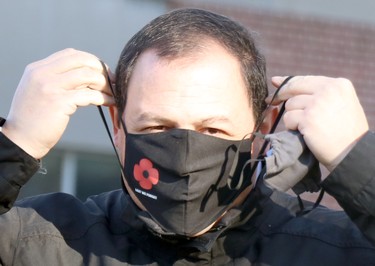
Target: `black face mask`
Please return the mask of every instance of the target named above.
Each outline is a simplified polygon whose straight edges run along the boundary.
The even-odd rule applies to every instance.
[[[166,232],[187,236],[193,236],[209,226],[222,216],[239,193],[252,182],[248,176],[250,169],[249,163],[251,146],[250,140],[232,141],[210,136],[190,130],[174,129],[166,132],[149,134],[126,134],[126,156],[124,170],[125,178],[130,188],[156,223]],[[241,148],[236,157],[236,151]]]

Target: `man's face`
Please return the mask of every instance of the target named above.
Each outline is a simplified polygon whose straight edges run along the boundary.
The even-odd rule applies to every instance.
[[[242,75],[239,62],[221,46],[210,41],[205,48],[188,57],[175,59],[170,61],[158,57],[153,50],[145,51],[139,58],[135,66],[128,88],[128,97],[123,119],[129,133],[154,133],[176,128],[193,130],[212,136],[233,140],[240,140],[247,134],[253,131],[255,125],[252,108],[249,102],[247,91]],[[112,109],[112,117],[114,124],[115,143],[122,161],[125,159],[125,139],[124,130],[117,125],[117,112]],[[124,178],[125,184],[132,198],[140,208],[145,209],[132,192]]]
[[[174,128],[189,129],[221,138],[238,140],[254,130],[254,119],[252,110],[248,97],[245,84],[242,76],[239,62],[221,46],[213,42],[209,42],[206,48],[190,56],[169,61],[158,57],[153,50],[145,51],[138,60],[129,83],[127,104],[124,113],[125,123],[129,133],[153,133],[168,130]]]

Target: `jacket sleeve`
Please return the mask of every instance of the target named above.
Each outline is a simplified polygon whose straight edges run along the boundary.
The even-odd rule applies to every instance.
[[[370,241],[375,245],[375,159],[375,134],[372,132],[367,132],[359,141],[356,145],[344,159],[324,181],[322,185],[325,190],[334,197],[352,220]]]
[[[18,196],[20,189],[36,172],[39,168],[39,164],[37,160],[33,158],[7,138],[5,135],[0,132],[0,215],[10,210]]]

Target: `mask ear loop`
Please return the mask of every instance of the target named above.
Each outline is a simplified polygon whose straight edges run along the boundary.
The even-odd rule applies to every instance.
[[[227,183],[228,188],[232,190],[239,190],[242,186],[244,178],[244,171],[247,166],[253,162],[255,162],[260,160],[262,159],[250,159],[245,162],[241,170],[240,176],[235,187],[233,187],[233,183],[235,183],[235,178],[234,180],[235,172],[236,171],[239,161],[239,157],[241,149],[241,147],[245,138],[249,135],[251,135],[255,137],[259,136],[263,138],[263,134],[262,134],[258,132],[253,132],[255,133],[249,133],[245,135],[242,139],[236,152],[233,161],[229,174],[228,178]],[[250,148],[253,142],[254,141],[251,141]]]
[[[262,122],[258,124],[257,131],[259,130],[261,125],[265,118],[267,112],[270,108],[270,107],[273,103],[276,97],[280,91],[282,87],[288,83],[294,76],[288,76],[277,89],[274,94],[270,102],[267,107],[265,112],[263,114],[261,122],[262,120]],[[285,106],[286,102],[284,101],[276,118],[274,123],[271,128],[268,134],[270,134],[274,133],[285,111]],[[268,145],[269,141],[265,141],[262,146],[259,152],[260,155],[264,153],[266,148]]]
[[[115,152],[118,162],[119,163],[122,176],[125,176],[121,160],[118,152],[114,143],[113,137],[112,137],[110,129],[104,114],[103,110],[101,106],[97,106],[100,115],[104,125],[107,133],[110,139],[110,141]],[[115,95],[111,80],[110,80],[108,71],[103,61],[99,60],[102,66],[104,73],[105,76],[109,85],[111,92],[113,96]],[[119,119],[122,127],[124,128],[125,135],[127,135],[127,129],[126,129],[124,121],[121,119]]]
[[[283,82],[276,91],[272,98],[270,102],[267,106],[261,117],[260,122],[255,129],[253,133],[250,133],[244,136],[237,150],[232,164],[227,183],[227,186],[231,189],[237,190],[241,188],[244,178],[244,171],[245,167],[249,164],[254,163],[250,171],[251,182],[250,182],[249,186],[254,186],[256,182],[257,178],[254,174],[257,168],[260,161],[263,161],[262,156],[265,150],[268,145],[268,141],[265,141],[260,150],[256,159],[250,159],[246,162],[242,168],[241,173],[236,186],[233,188],[235,170],[237,169],[239,161],[239,156],[241,145],[246,136],[251,135],[250,142],[252,144],[256,137],[260,137],[264,138],[264,135],[259,132],[260,127],[264,120],[267,112],[274,101],[281,88],[291,79],[295,76],[288,76]],[[277,127],[278,124],[284,112],[285,108],[285,102],[283,102],[282,106],[278,115],[269,133],[273,133]]]
[[[274,94],[270,102],[267,106],[265,111],[262,116],[261,121],[258,125],[256,129],[256,131],[260,131],[260,127],[264,120],[268,111],[272,105],[276,97],[280,91],[282,87],[290,81],[294,76],[288,76],[277,89]],[[285,110],[285,104],[286,102],[284,101],[276,118],[274,123],[271,128],[271,129],[268,134],[270,134],[274,133],[282,117]],[[266,139],[259,151],[258,156],[257,158],[260,159],[263,155],[269,143]],[[252,177],[258,166],[259,159],[254,165],[253,165],[250,174]]]

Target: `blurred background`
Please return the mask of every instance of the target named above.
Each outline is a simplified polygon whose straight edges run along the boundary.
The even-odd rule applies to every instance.
[[[317,0],[313,1],[305,0],[165,0],[42,0],[24,1],[15,0],[0,2],[0,116],[6,117],[12,101],[12,97],[26,65],[34,61],[39,60],[59,50],[70,47],[92,53],[102,59],[114,70],[120,53],[128,39],[151,19],[172,9],[184,7],[197,7],[217,12],[233,18],[255,32],[257,40],[267,60],[269,80],[273,75],[290,75],[307,74],[349,78],[354,84],[369,120],[371,130],[375,128],[375,94],[373,76],[375,69],[375,2],[371,0]],[[73,194],[83,200],[88,196],[110,190],[121,188],[119,167],[96,107],[80,108],[72,119],[63,137],[54,150],[49,153],[43,161],[43,165],[47,170],[47,174],[37,174],[22,190],[20,198],[42,193],[61,191]],[[339,208],[333,199],[325,196],[324,204],[335,208]],[[304,195],[313,199],[316,195]],[[49,129],[47,124],[43,130]]]

